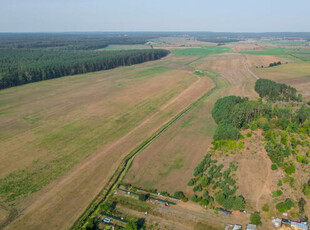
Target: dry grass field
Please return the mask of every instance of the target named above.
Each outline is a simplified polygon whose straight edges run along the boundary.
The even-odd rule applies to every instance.
[[[168,191],[172,193],[179,190],[190,192],[187,182],[191,177],[194,169],[203,157],[210,146],[216,125],[213,120],[210,113],[216,100],[220,97],[230,95],[246,96],[252,98],[258,96],[254,90],[254,86],[256,79],[251,70],[251,66],[266,64],[279,59],[271,56],[257,56],[237,54],[224,54],[215,56],[203,58],[191,63],[192,68],[209,71],[219,74],[217,78],[221,85],[222,85],[218,91],[207,98],[196,108],[185,116],[182,121],[178,122],[159,138],[141,154],[135,159],[124,181],[140,187],[149,188],[156,188],[162,191]]]
[[[1,129],[0,140],[0,158],[3,163],[0,167],[0,178],[1,203],[9,209],[13,207],[19,211],[19,217],[5,229],[32,229],[40,227],[46,229],[67,229],[74,222],[100,190],[124,156],[144,139],[179,112],[214,86],[209,78],[196,76],[186,64],[192,58],[177,58],[170,56],[161,60],[134,66],[76,76],[68,77],[7,89],[0,92],[0,125]]]
[[[267,78],[281,82],[291,84],[308,98],[310,83],[310,69],[308,63],[270,55],[257,55],[234,52],[263,50],[261,43],[232,44],[227,47],[208,47],[208,43],[185,39],[164,38],[149,42],[156,48],[162,47],[172,50],[172,54],[162,59],[133,66],[39,82],[0,91],[0,193],[0,225],[10,222],[4,229],[68,229],[81,214],[104,186],[124,157],[139,144],[172,118],[215,86],[213,79],[219,86],[211,95],[203,99],[194,109],[187,113],[149,146],[136,156],[124,180],[126,182],[142,188],[154,188],[172,193],[181,189],[188,196],[193,192],[187,184],[195,168],[210,147],[216,125],[210,113],[216,100],[221,97],[230,95],[245,96],[251,98],[258,97],[253,87],[257,78]],[[246,151],[241,155],[231,155],[222,159],[224,163],[239,161],[238,177],[244,180],[238,181],[239,191],[250,201],[246,204],[251,211],[260,209],[274,187],[275,180],[262,180],[261,171],[266,179],[270,174],[270,161],[262,147],[253,145],[257,154]],[[181,203],[168,214],[174,217],[168,220],[164,218],[168,226],[185,226],[192,229],[189,225],[180,221],[185,212],[192,218],[193,224],[197,220],[211,221],[216,215],[195,204],[190,203]],[[270,68],[256,68],[256,66],[266,66],[274,62],[289,60],[288,64]],[[233,220],[245,224],[250,216],[236,216]],[[193,70],[201,70],[205,76],[195,74]],[[247,185],[256,179],[257,183],[253,188]],[[122,45],[109,48],[123,49]],[[259,132],[254,138],[262,138]],[[221,226],[228,221],[220,220]],[[275,179],[281,175],[273,175]],[[262,163],[257,167],[257,161]]]

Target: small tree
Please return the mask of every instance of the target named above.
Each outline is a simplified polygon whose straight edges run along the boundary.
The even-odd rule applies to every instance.
[[[245,204],[244,199],[242,196],[237,196],[237,198],[236,196],[234,200],[233,207],[231,207],[235,210],[243,210],[245,208]]]
[[[187,201],[187,199],[182,191],[177,191],[176,193],[175,191],[174,197],[175,197],[184,201]]]
[[[261,213],[255,213],[251,214],[250,218],[250,222],[255,225],[262,225],[260,214]]]
[[[90,222],[87,224],[86,229],[87,230],[99,230],[99,220],[96,218],[92,218]]]
[[[262,207],[262,209],[264,212],[268,212],[269,210],[269,206],[270,205],[266,204]]]
[[[134,221],[129,221],[126,225],[126,230],[138,230],[138,226],[136,222]]]
[[[149,197],[151,195],[147,194],[139,194],[139,200],[142,201],[146,201]]]
[[[109,202],[105,202],[101,205],[100,210],[100,211],[104,213],[109,214],[113,211],[114,208],[113,208],[112,204],[108,203]]]
[[[307,202],[303,199],[305,198],[300,198],[298,204],[299,209],[299,213],[302,214],[304,213],[304,207],[306,204]]]

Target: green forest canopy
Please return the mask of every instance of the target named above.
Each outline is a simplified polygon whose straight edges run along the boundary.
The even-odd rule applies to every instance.
[[[284,101],[292,100],[294,101],[298,100],[301,95],[299,96],[296,95],[297,91],[296,89],[292,87],[285,84],[278,83],[271,80],[265,79],[258,79],[255,84],[255,90],[259,95],[259,96],[263,98],[266,97],[274,101],[277,100],[286,100]]]
[[[74,50],[60,50],[38,49],[6,49],[0,51],[0,89],[2,89],[23,84],[45,80],[64,76],[84,73],[110,69],[115,67],[142,63],[143,62],[152,60],[156,60],[167,55],[170,52],[166,50],[156,50],[152,49],[142,50],[131,50],[109,51]]]

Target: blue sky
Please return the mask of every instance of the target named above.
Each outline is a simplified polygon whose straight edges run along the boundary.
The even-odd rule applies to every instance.
[[[255,0],[186,0],[112,0],[0,0],[0,32],[42,32],[85,31],[210,31],[245,32],[310,32],[310,0]]]

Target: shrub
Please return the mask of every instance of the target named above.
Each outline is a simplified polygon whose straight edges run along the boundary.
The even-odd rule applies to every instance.
[[[287,175],[286,176],[283,180],[284,183],[289,183],[292,188],[294,188],[295,180],[294,178]]]
[[[262,128],[264,132],[268,131],[270,128],[269,123],[264,123]]]
[[[225,140],[229,139],[238,140],[240,136],[240,134],[239,129],[228,123],[220,123],[217,127],[215,131],[214,138],[216,140],[221,140],[221,139]]]
[[[193,186],[195,184],[196,180],[195,178],[191,178],[189,182],[186,184],[189,186]]]
[[[285,157],[289,157],[291,153],[291,151],[289,147],[287,146],[285,150],[284,155]]]
[[[184,201],[187,200],[187,199],[182,191],[177,191],[174,193],[174,197],[175,197]]]
[[[287,128],[287,129],[290,133],[294,133],[298,131],[298,126],[295,122],[293,123],[289,123],[289,124]]]
[[[262,207],[262,209],[264,212],[268,212],[269,210],[269,206],[270,205],[266,204]]]
[[[112,213],[114,209],[113,205],[107,202],[105,202],[101,204],[100,207],[100,211],[106,214],[108,214]]]
[[[276,164],[272,164],[271,167],[272,170],[277,170],[278,168]]]
[[[284,185],[283,184],[281,180],[279,180],[277,185],[280,186]]]
[[[302,198],[300,198],[298,203],[299,211],[300,214],[303,214],[305,210],[304,211],[304,206],[305,206],[307,202]]]
[[[280,190],[277,190],[273,192],[272,197],[278,197],[282,195],[284,193]]]
[[[250,217],[250,220],[251,224],[258,225],[262,225],[261,218],[259,213],[252,213]]]
[[[196,202],[196,203],[201,201],[202,199],[202,197],[199,197],[195,195],[191,196],[191,201]]]
[[[209,204],[208,200],[204,199],[200,202],[201,207],[202,206],[207,206]]]
[[[234,198],[233,205],[233,210],[243,210],[245,207],[245,202],[243,197],[242,196],[238,196]]]
[[[294,208],[294,204],[290,198],[289,198],[284,202],[279,203],[276,205],[276,209],[281,213],[286,212],[284,211],[290,210],[293,206]]]
[[[224,194],[222,193],[217,193],[215,197],[216,202],[221,205],[224,203],[225,199],[226,199]]]
[[[310,161],[306,158],[308,157],[303,156],[299,154],[298,153],[297,160],[300,164],[301,163],[308,164],[309,162]]]
[[[303,189],[303,191],[304,195],[308,197],[309,199],[310,197],[310,185],[308,184],[304,184]]]
[[[291,175],[291,174],[295,173],[295,166],[294,162],[288,162],[284,164],[284,171],[285,171],[287,175]]]
[[[202,191],[202,187],[201,184],[199,184],[193,188],[194,193],[195,192],[198,191]]]
[[[138,226],[136,222],[132,221],[129,221],[126,225],[126,230],[138,230]]]
[[[267,151],[268,155],[273,163],[278,165],[282,165],[282,164],[284,160],[284,150],[281,144],[274,144],[270,141],[266,144],[265,149]]]
[[[249,131],[246,135],[247,137],[251,137],[252,135],[251,131],[250,133]]]
[[[164,196],[169,196],[171,194],[167,193],[169,192],[163,191],[159,193]]]
[[[204,176],[202,178],[201,176],[200,183],[201,181],[201,186],[204,187],[208,186],[210,183],[210,179],[208,177]]]
[[[257,130],[258,127],[256,123],[254,121],[251,125],[251,130],[253,131]]]
[[[139,194],[138,197],[140,201],[145,201],[149,198],[150,194]]]

